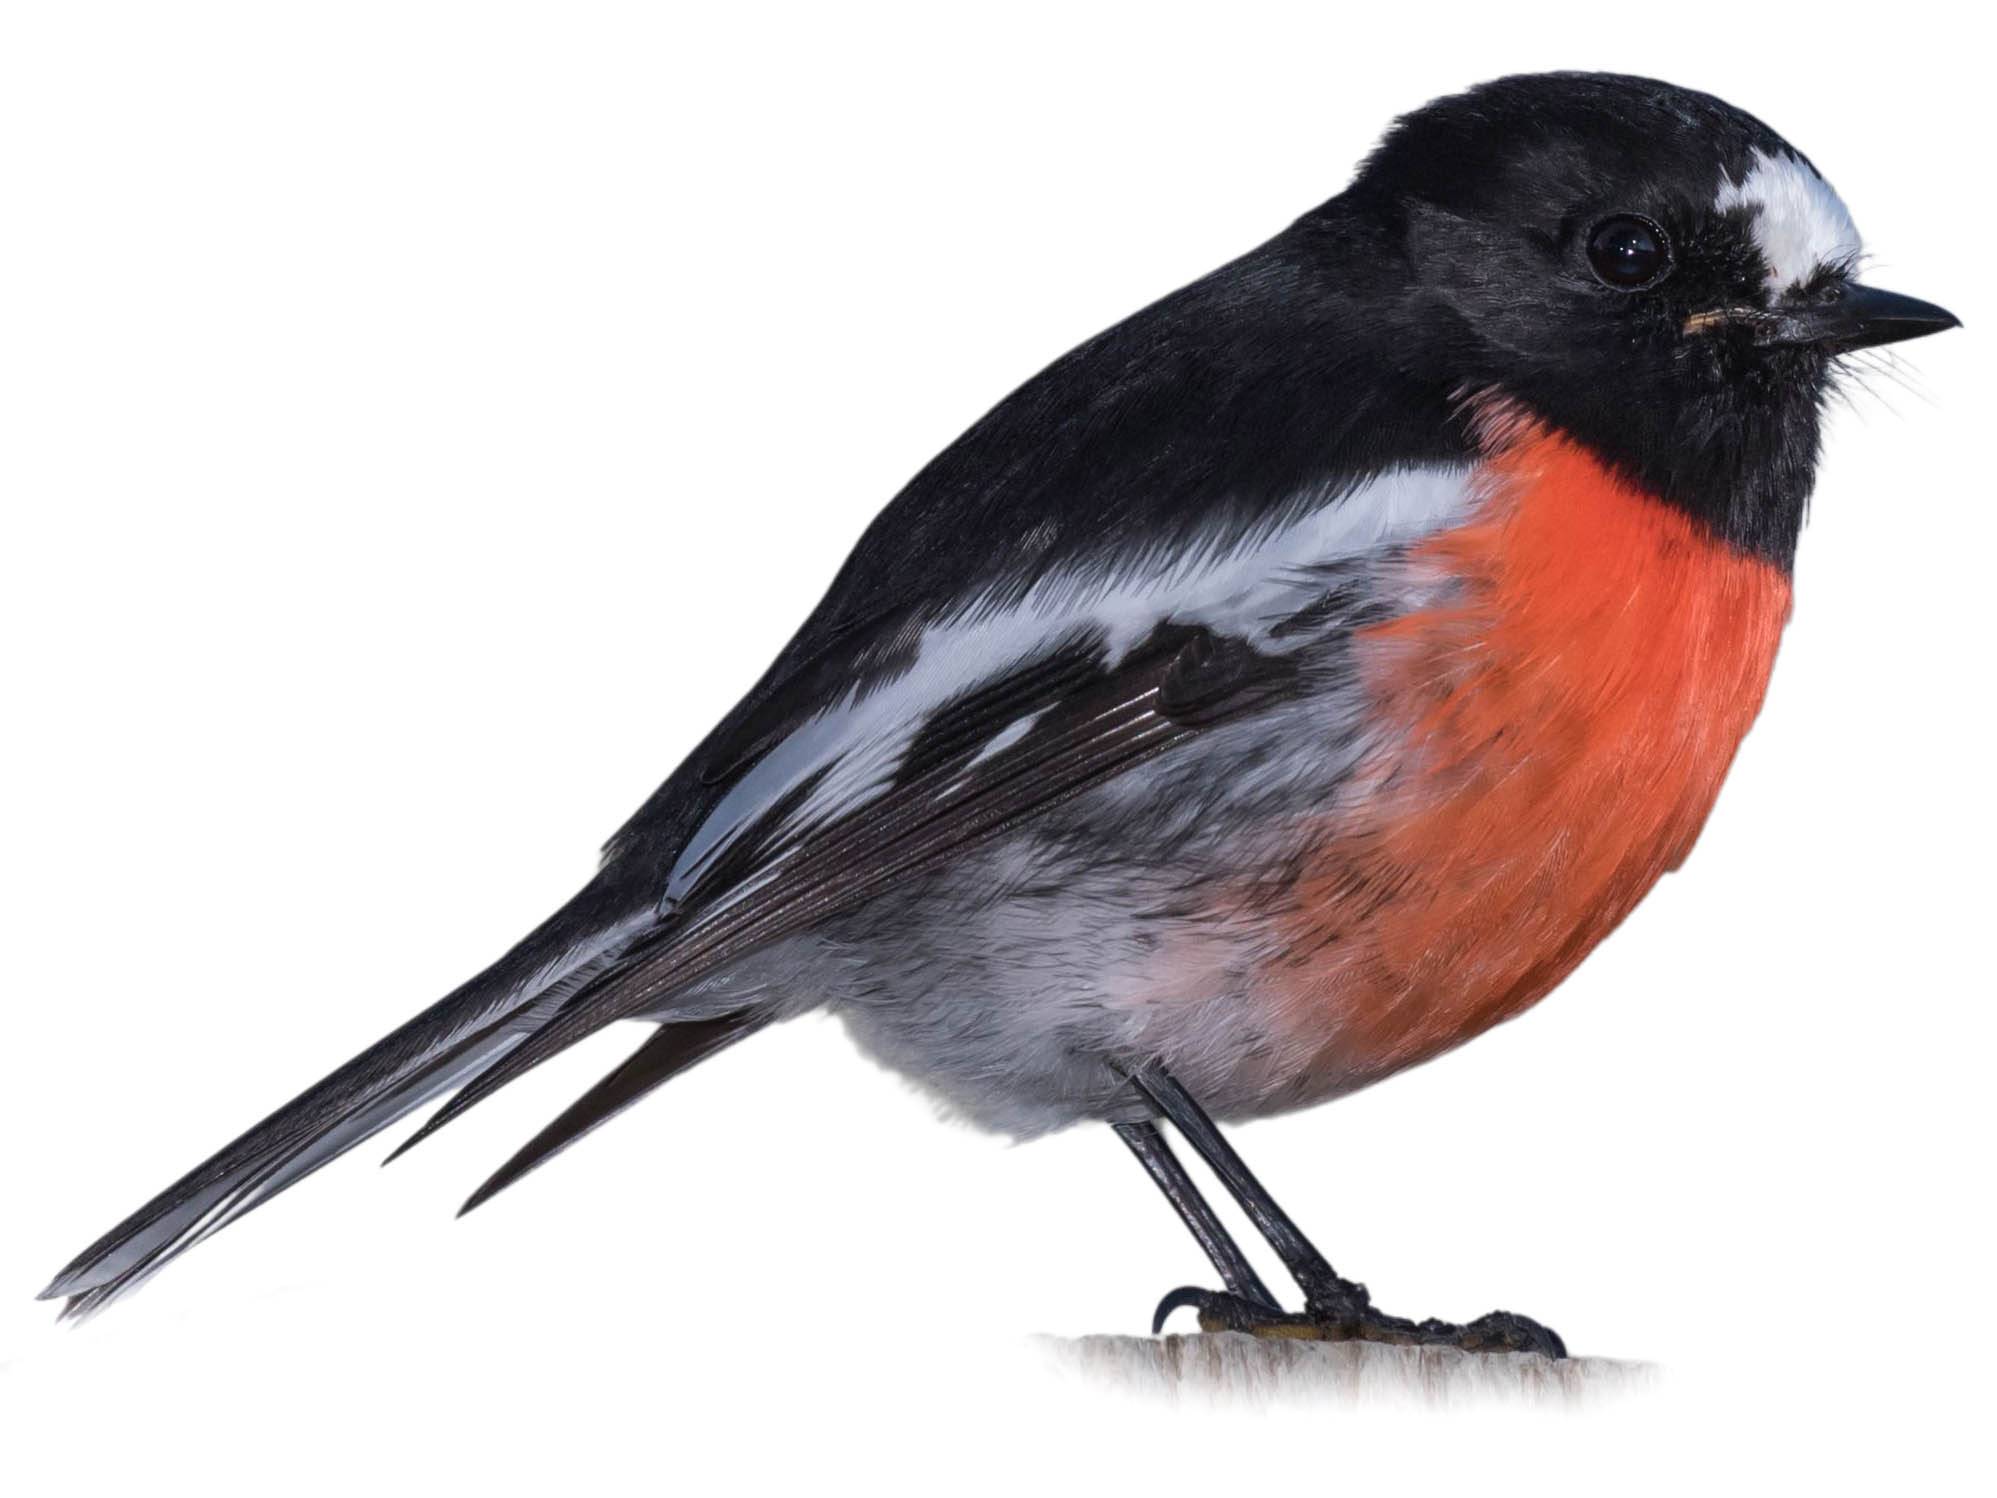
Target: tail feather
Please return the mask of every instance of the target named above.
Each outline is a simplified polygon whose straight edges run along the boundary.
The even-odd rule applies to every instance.
[[[661,1024],[644,1044],[529,1141],[477,1189],[460,1208],[460,1217],[476,1208],[678,1074],[764,1027],[775,1017],[768,1011],[744,1010],[712,1019]]]
[[[60,1319],[84,1319],[144,1283],[167,1264],[247,1212],[475,1072],[520,1037],[510,1036],[494,1047],[472,1047],[411,1079],[329,1124],[321,1132],[259,1151],[246,1147],[223,1152],[233,1158],[208,1181],[185,1176],[84,1253],[42,1292],[41,1298],[67,1297]],[[309,1093],[290,1106],[308,1105]]]
[[[442,1107],[408,1136],[383,1162],[389,1163],[428,1138],[476,1104],[582,1036],[577,1021],[589,1013],[580,1002],[608,990],[614,993],[630,976],[630,967],[654,948],[670,945],[676,933],[659,931],[650,941],[635,942],[622,953],[617,967],[597,970],[587,981],[574,987],[561,1005],[540,1015],[532,1033],[522,1038],[522,1044],[492,1056]]]
[[[329,1075],[170,1186],[86,1249],[40,1293],[43,1299],[65,1298],[64,1319],[88,1316],[134,1288],[194,1245],[415,1109],[490,1067],[609,966],[654,923],[650,907],[620,905],[600,878],[493,966]]]

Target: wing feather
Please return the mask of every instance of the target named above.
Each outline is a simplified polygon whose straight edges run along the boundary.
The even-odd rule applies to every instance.
[[[766,1026],[772,1018],[766,1011],[742,1010],[713,1019],[663,1024],[631,1056],[587,1091],[494,1172],[461,1206],[459,1216],[475,1209],[673,1077]]]
[[[459,1090],[408,1142],[412,1146],[553,1055],[618,1019],[644,1015],[666,998],[759,946],[795,933],[951,858],[963,848],[1084,791],[1227,720],[1231,712],[1250,711],[1296,685],[1300,668],[1292,656],[1262,654],[1241,642],[1221,640],[1204,627],[1163,627],[1112,669],[1100,669],[1086,690],[1074,691],[1069,673],[1026,668],[1065,694],[1040,708],[1030,729],[998,752],[981,756],[971,733],[956,734],[953,752],[932,751],[911,774],[837,824],[802,837],[772,833],[755,874],[724,889],[702,891],[705,902],[625,955],[616,968],[575,994],[553,1017]],[[1015,694],[986,690],[982,721],[1016,720],[1025,702]]]

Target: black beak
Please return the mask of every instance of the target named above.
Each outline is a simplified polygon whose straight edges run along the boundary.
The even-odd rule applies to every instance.
[[[1756,343],[1778,346],[1812,345],[1836,353],[1916,338],[1962,325],[1956,316],[1935,304],[1855,283],[1838,283],[1823,299],[1809,305],[1776,310],[1757,325]]]

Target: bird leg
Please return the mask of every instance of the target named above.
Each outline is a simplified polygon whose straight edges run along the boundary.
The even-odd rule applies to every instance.
[[[1258,1308],[1264,1314],[1280,1314],[1280,1305],[1262,1281],[1211,1206],[1207,1203],[1155,1122],[1115,1123],[1111,1126],[1135,1154],[1214,1265],[1232,1299]]]
[[[1419,1322],[1378,1311],[1364,1285],[1340,1276],[1249,1170],[1194,1098],[1161,1067],[1154,1065],[1132,1074],[1132,1083],[1174,1125],[1214,1171],[1282,1261],[1305,1295],[1305,1307],[1299,1315],[1280,1311],[1153,1124],[1116,1126],[1207,1252],[1228,1288],[1224,1293],[1184,1287],[1165,1296],[1154,1315],[1154,1335],[1175,1309],[1194,1307],[1204,1331],[1243,1331],[1257,1336],[1337,1341],[1358,1340],[1411,1345],[1448,1345],[1478,1352],[1538,1352],[1557,1359],[1567,1356],[1559,1335],[1526,1317],[1499,1310],[1462,1325],[1431,1318]]]

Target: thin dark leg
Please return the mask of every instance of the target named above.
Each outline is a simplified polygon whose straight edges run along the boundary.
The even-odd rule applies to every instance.
[[[1169,1143],[1154,1123],[1113,1123],[1114,1130],[1136,1156],[1209,1258],[1229,1292],[1243,1300],[1258,1303],[1275,1313],[1281,1308],[1171,1149]],[[1152,1331],[1156,1334],[1169,1307],[1163,1308]]]
[[[1278,1336],[1455,1346],[1471,1351],[1538,1352],[1557,1359],[1567,1355],[1558,1335],[1529,1318],[1498,1310],[1462,1326],[1432,1318],[1419,1322],[1383,1313],[1373,1306],[1365,1286],[1342,1278],[1258,1181],[1197,1102],[1175,1079],[1155,1064],[1133,1074],[1132,1083],[1180,1130],[1222,1181],[1281,1258],[1306,1295],[1303,1315],[1271,1314],[1266,1299],[1242,1294],[1229,1280],[1229,1294],[1190,1289],[1174,1290],[1160,1303],[1154,1321],[1154,1335],[1173,1311],[1183,1306],[1198,1309],[1202,1329]],[[1217,1256],[1213,1258],[1226,1280],[1227,1271]]]
[[[1134,1074],[1133,1081],[1180,1131],[1221,1180],[1285,1264],[1312,1306],[1366,1302],[1366,1287],[1343,1280],[1253,1174],[1190,1093],[1161,1068],[1151,1067]]]

